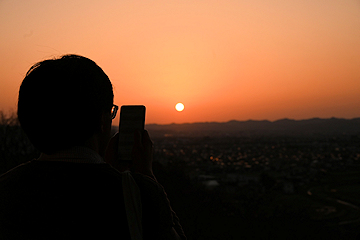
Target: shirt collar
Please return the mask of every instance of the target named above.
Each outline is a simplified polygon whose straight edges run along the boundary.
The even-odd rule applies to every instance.
[[[101,163],[105,163],[103,159],[98,153],[91,149],[86,147],[77,146],[69,149],[63,150],[62,150],[54,154],[49,155],[42,153],[39,159],[37,160],[42,161],[62,161],[66,162],[83,163],[94,163],[96,164]]]

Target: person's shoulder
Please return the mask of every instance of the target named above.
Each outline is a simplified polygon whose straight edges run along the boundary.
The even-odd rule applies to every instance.
[[[60,180],[65,181],[72,181],[85,180],[117,183],[121,182],[121,174],[106,163],[98,164],[77,163],[60,161],[46,161],[32,160],[16,167],[1,175],[0,178],[0,185],[21,182],[23,183],[29,181],[33,182],[38,180],[40,181],[45,180],[56,181]]]
[[[31,164],[32,161],[28,161],[28,162],[23,163],[11,169],[0,175],[0,183],[3,183],[8,181],[12,179],[12,178],[16,178],[21,176],[22,174],[23,173],[27,171],[27,169],[31,168],[32,167]]]
[[[164,200],[166,202],[167,198],[166,193],[162,185],[155,180],[145,175],[138,173],[132,173],[132,175],[135,181],[138,186],[142,196],[141,197],[144,202],[151,204],[159,205],[163,204]]]
[[[37,163],[41,166],[48,171],[61,174],[66,173],[70,177],[77,179],[80,177],[84,180],[103,182],[113,182],[115,183],[121,181],[121,174],[113,168],[107,163],[85,163],[63,162],[44,162],[42,163]]]
[[[151,178],[145,175],[138,173],[132,173],[132,175],[135,181],[138,185],[140,189],[143,188],[148,189],[154,191],[154,190],[159,191],[163,188],[162,187],[158,182]]]
[[[2,178],[8,175],[13,173],[14,172],[19,172],[23,171],[31,166],[31,163],[34,161],[33,160],[23,163],[20,164],[12,168],[1,174],[0,173],[0,178]]]

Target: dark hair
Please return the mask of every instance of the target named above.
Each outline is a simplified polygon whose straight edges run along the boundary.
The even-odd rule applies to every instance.
[[[59,150],[65,149],[82,144],[94,134],[100,128],[102,112],[110,111],[113,103],[113,94],[112,85],[108,77],[100,67],[93,61],[84,57],[76,55],[66,55],[59,58],[47,60],[34,64],[27,73],[20,87],[18,102],[18,116],[20,124],[30,140],[37,149],[44,153],[51,154]]]

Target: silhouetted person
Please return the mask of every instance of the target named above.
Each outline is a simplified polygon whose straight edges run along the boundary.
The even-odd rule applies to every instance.
[[[21,165],[0,176],[0,239],[173,239],[186,238],[176,215],[172,210],[163,188],[156,180],[152,171],[152,143],[147,132],[135,134],[134,158],[131,172],[121,172],[128,168],[116,161],[116,137],[110,138],[112,119],[116,116],[117,106],[113,105],[113,92],[110,80],[100,67],[90,59],[75,55],[66,55],[58,59],[46,60],[33,65],[24,78],[19,91],[18,108],[18,118],[23,129],[32,143],[41,153],[40,158]]]

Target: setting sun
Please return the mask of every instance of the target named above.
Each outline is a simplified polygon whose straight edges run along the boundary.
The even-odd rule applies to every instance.
[[[84,0],[60,1],[37,0],[33,1],[0,1],[0,54],[0,111],[16,112],[19,88],[27,70],[36,62],[66,54],[77,54],[91,59],[101,67],[110,79],[114,92],[114,103],[120,105],[145,105],[147,109],[146,124],[159,124],[205,122],[226,122],[232,120],[275,120],[286,118],[299,120],[313,118],[360,118],[360,67],[360,42],[360,6],[358,0],[333,1],[305,1],[291,0],[278,2],[257,0],[249,1],[183,1],[179,0],[169,1],[162,0],[146,1],[88,1]],[[192,104],[184,111],[182,105],[174,107],[180,101]]]
[[[179,112],[183,111],[184,109],[184,104],[180,103],[177,103],[175,107],[175,109]]]

